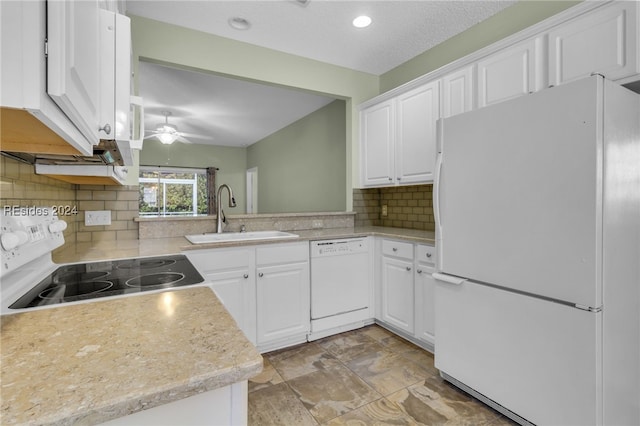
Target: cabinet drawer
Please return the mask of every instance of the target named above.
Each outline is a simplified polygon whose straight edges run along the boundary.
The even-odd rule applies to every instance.
[[[416,249],[416,259],[421,263],[435,264],[435,259],[436,251],[434,246],[419,244]]]
[[[391,256],[413,260],[413,243],[402,242],[393,240],[382,240],[382,251],[383,255]]]
[[[256,251],[256,263],[259,265],[299,262],[307,262],[309,258],[309,246],[307,241],[302,243],[296,243],[276,245],[266,245],[258,247]]]

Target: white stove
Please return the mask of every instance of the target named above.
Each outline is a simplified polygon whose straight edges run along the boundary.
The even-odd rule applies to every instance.
[[[50,208],[28,208],[5,208],[0,217],[0,242],[2,259],[0,281],[2,314],[18,313],[26,310],[41,309],[65,304],[84,303],[111,297],[119,297],[202,283],[204,279],[184,255],[175,255],[99,261],[86,263],[54,264],[50,252],[64,244],[63,232],[67,227],[67,223],[58,218]]]

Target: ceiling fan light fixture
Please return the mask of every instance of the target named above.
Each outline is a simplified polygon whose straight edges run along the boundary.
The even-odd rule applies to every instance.
[[[162,113],[165,117],[165,122],[159,124],[156,128],[156,132],[155,136],[159,139],[162,144],[171,144],[177,140],[180,135],[177,130],[177,126],[168,123],[168,116],[172,115],[170,111],[162,111]]]
[[[239,30],[247,30],[251,27],[251,23],[246,19],[241,17],[231,17],[228,21],[229,25],[233,28]]]
[[[356,17],[352,22],[353,26],[357,28],[363,28],[367,27],[372,23],[372,19],[368,16],[364,15],[363,15]]]
[[[166,132],[164,133],[159,133],[156,135],[162,144],[166,144],[167,145],[171,144],[176,141],[178,137],[178,133],[170,133]]]

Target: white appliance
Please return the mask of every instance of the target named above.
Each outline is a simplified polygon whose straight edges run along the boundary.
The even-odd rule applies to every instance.
[[[440,124],[438,165],[434,196],[437,235],[435,364],[445,379],[468,391],[522,424],[557,425],[640,425],[640,185],[640,96],[597,75],[530,95],[442,120]]]
[[[333,334],[337,331],[346,331],[364,326],[364,321],[372,317],[369,309],[371,297],[369,274],[371,268],[368,238],[364,238],[311,241],[310,245],[311,269],[311,330],[308,341],[312,341]]]

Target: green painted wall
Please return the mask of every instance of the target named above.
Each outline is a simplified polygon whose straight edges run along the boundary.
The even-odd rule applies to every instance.
[[[247,148],[247,167],[258,167],[258,213],[291,212],[341,211],[346,210],[346,126],[345,101],[337,100]]]
[[[542,0],[520,1],[465,31],[447,40],[380,76],[380,93],[385,92],[454,61],[541,21],[581,2],[580,1]]]
[[[146,140],[140,155],[140,166],[161,166],[205,168],[214,166],[219,168],[216,185],[227,183],[232,189],[237,202],[237,207],[233,209],[226,207],[224,211],[228,214],[244,214],[246,210],[246,184],[247,152],[246,148],[239,148],[193,144],[174,143],[168,146],[152,140]],[[224,203],[226,204],[226,197]]]

